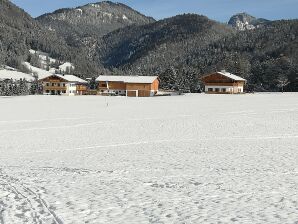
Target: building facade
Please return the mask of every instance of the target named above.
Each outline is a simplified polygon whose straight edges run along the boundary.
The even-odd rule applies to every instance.
[[[225,71],[220,71],[222,72],[216,72],[202,77],[201,79],[203,82],[205,86],[205,93],[214,94],[239,94],[244,92],[244,85],[246,84],[246,80],[238,76],[232,74]]]
[[[87,92],[87,81],[73,75],[64,75],[54,74],[56,75],[51,75],[39,80],[40,83],[42,83],[43,89],[43,94],[46,95],[67,95],[71,96],[78,95],[85,95]]]
[[[99,76],[96,80],[98,83],[98,94],[103,95],[116,95],[134,97],[147,97],[154,96],[158,92],[159,86],[159,81],[157,76]]]

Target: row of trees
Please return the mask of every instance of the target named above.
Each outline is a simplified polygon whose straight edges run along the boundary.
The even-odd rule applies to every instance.
[[[42,92],[42,87],[38,82],[38,80],[36,76],[33,82],[28,82],[27,80],[23,79],[18,80],[8,79],[4,80],[0,80],[0,96],[15,96],[28,95],[32,95],[41,94]]]

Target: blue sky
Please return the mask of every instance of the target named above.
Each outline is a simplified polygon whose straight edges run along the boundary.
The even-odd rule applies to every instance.
[[[272,20],[281,19],[294,19],[298,18],[297,14],[298,6],[298,0],[119,0],[113,2],[120,2],[125,4],[148,16],[152,16],[156,19],[160,19],[184,13],[195,13],[208,16],[210,18],[222,22],[227,22],[231,16],[239,12],[246,12],[254,16]],[[21,0],[10,0],[23,9],[34,17],[38,16],[45,13],[50,12],[60,8],[75,7],[90,3],[99,2],[95,0]]]

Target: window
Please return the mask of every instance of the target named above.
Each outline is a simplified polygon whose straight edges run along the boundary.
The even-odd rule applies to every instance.
[[[212,92],[213,90],[213,88],[208,88],[208,92]]]
[[[52,86],[55,86],[55,83],[52,83]]]
[[[226,92],[226,88],[222,88],[222,92]]]
[[[49,90],[46,90],[46,93],[49,93]]]
[[[215,92],[219,92],[221,90],[219,88],[215,88]]]
[[[65,83],[63,83],[63,87],[65,87]]]
[[[46,86],[49,86],[49,83],[46,83]]]
[[[60,87],[60,83],[58,83],[58,87]]]
[[[67,92],[64,90],[61,92],[65,94]]]
[[[107,84],[105,83],[101,83],[101,87],[107,87]]]

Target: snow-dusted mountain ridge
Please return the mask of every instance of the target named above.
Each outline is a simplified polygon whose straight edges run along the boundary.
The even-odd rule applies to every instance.
[[[139,25],[147,24],[155,21],[153,18],[145,16],[125,5],[120,3],[115,3],[108,1],[101,2],[89,4],[75,8],[71,8],[61,9],[57,10],[52,13],[45,14],[37,18],[38,21],[50,29],[55,30],[59,33],[65,36],[70,36],[75,35],[78,37],[85,37],[95,35],[98,37],[106,34],[115,30],[132,24]],[[65,25],[69,26],[69,30],[65,30]]]
[[[259,18],[257,18],[246,13],[240,13],[231,17],[228,23],[230,25],[238,30],[242,31],[247,30],[252,30],[261,26],[271,21],[265,19]]]

